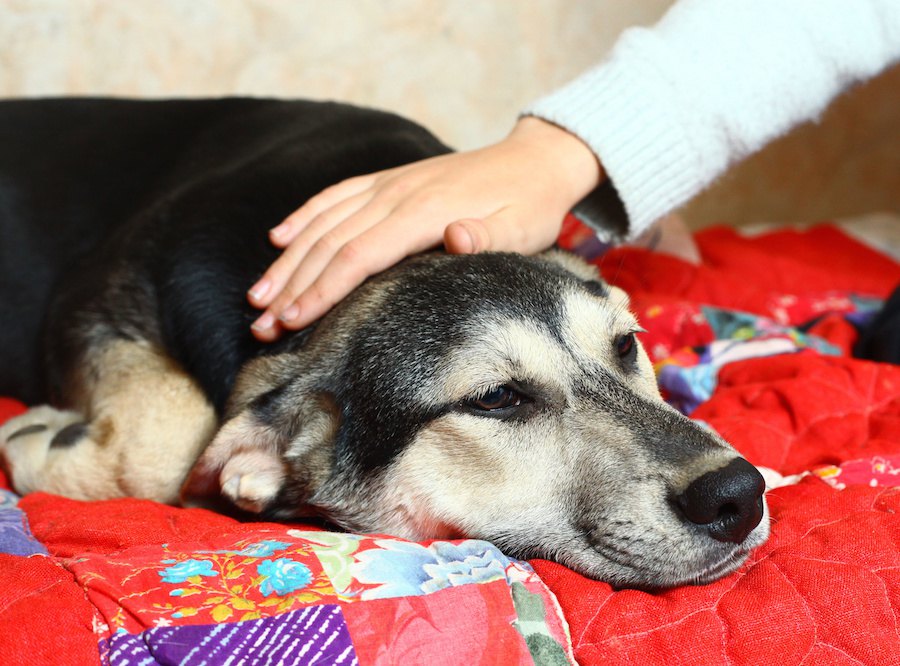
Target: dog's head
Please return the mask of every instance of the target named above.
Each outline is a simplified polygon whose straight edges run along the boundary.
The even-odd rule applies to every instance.
[[[660,397],[651,365],[635,334],[640,331],[623,292],[600,281],[594,269],[566,254],[553,252],[532,258],[506,254],[455,256],[432,254],[409,260],[365,284],[323,320],[302,345],[249,362],[237,382],[225,424],[197,464],[186,485],[187,495],[220,492],[244,509],[283,519],[316,512],[351,530],[389,533],[415,539],[465,536],[489,540],[513,556],[555,559],[586,575],[619,585],[660,586],[710,581],[735,569],[768,535],[762,476],[723,440],[667,406]]]

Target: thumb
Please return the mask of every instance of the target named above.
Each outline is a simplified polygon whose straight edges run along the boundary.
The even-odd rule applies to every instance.
[[[452,254],[471,254],[489,251],[524,251],[526,231],[511,208],[505,208],[483,219],[472,218],[459,220],[448,225],[444,233],[445,249]]]
[[[559,233],[563,219],[548,218],[551,222],[523,219],[521,212],[510,207],[503,209],[484,219],[463,219],[452,223],[445,228],[444,241],[446,252],[453,254],[470,254],[488,251],[508,251],[528,254],[540,251],[552,245]]]
[[[492,239],[482,219],[471,218],[455,221],[446,227],[444,233],[444,244],[447,252],[453,254],[473,254],[490,250],[493,245]]]

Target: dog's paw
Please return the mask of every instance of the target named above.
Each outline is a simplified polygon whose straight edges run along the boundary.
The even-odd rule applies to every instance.
[[[31,409],[23,415],[13,418],[0,427],[0,462],[10,475],[13,486],[18,493],[23,494],[40,488],[41,473],[45,465],[48,452],[51,448],[71,446],[84,436],[86,429],[82,415],[69,411],[60,411],[48,406],[40,406]]]
[[[237,454],[226,463],[220,475],[221,493],[240,508],[250,512],[259,513],[275,499],[284,481],[285,471],[282,463],[261,452],[245,451]]]

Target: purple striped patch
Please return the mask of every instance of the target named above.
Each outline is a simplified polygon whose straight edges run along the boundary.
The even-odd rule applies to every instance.
[[[137,635],[119,634],[110,639],[104,661],[111,666],[170,664],[238,665],[263,663],[282,664],[305,664],[355,666],[358,662],[340,607],[336,605],[319,605],[273,617],[249,621],[208,625],[162,627],[147,630]]]

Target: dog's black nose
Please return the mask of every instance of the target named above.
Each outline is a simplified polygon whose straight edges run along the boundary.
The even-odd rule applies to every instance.
[[[684,492],[676,498],[677,504],[690,522],[704,526],[715,540],[740,544],[759,523],[763,514],[763,494],[765,490],[765,480],[755,467],[742,458],[736,458],[724,467],[704,474],[691,482]]]

